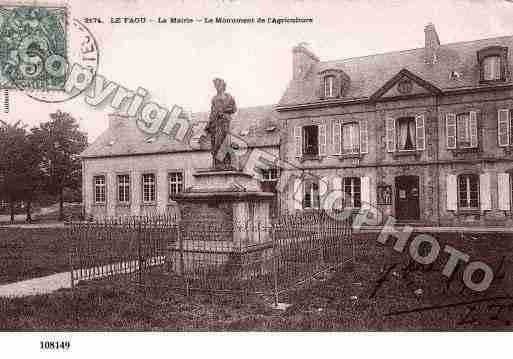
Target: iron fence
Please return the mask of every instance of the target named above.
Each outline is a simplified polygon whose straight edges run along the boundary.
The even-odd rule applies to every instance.
[[[106,220],[94,223],[78,223],[70,225],[70,239],[72,243],[71,260],[71,274],[73,282],[101,278],[125,278],[144,286],[163,286],[189,292],[194,290],[248,294],[255,293],[270,295],[277,301],[280,294],[353,260],[354,252],[350,218],[338,220],[323,212],[314,212],[295,216],[282,216],[269,223],[235,223],[224,227],[217,223],[180,221],[174,217],[137,217]]]
[[[177,239],[177,217],[168,215],[155,215],[157,216],[137,217],[109,218],[98,219],[94,222],[70,222],[68,230],[68,240],[70,244],[70,271],[72,286],[81,281],[104,278],[123,278],[121,274],[130,279],[139,278],[142,272],[164,264],[168,245]]]

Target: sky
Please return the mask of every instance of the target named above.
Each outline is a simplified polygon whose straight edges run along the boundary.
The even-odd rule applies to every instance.
[[[465,41],[513,34],[513,2],[502,0],[394,0],[338,0],[226,1],[120,0],[102,1],[68,1],[70,17],[82,20],[86,17],[102,17],[103,24],[85,24],[98,42],[100,55],[98,74],[133,91],[140,87],[148,90],[152,101],[170,109],[176,104],[192,112],[209,111],[211,97],[215,94],[212,78],[220,77],[226,80],[229,92],[236,98],[239,107],[277,104],[292,76],[292,47],[301,42],[307,42],[311,50],[322,60],[331,60],[424,47],[424,26],[430,22],[434,23],[442,43]],[[109,107],[96,108],[86,104],[84,94],[64,103],[48,104],[32,99],[22,92],[11,90],[9,94],[10,114],[1,113],[0,118],[9,121],[21,120],[30,126],[49,120],[49,113],[59,110],[68,112],[78,119],[81,129],[87,133],[90,143],[108,127],[108,115],[114,111]],[[155,22],[142,24],[111,24],[110,17],[143,17],[149,18],[166,17],[303,17],[313,17],[312,24],[159,24]]]

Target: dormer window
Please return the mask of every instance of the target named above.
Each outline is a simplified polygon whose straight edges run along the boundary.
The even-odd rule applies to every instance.
[[[324,79],[324,97],[328,98],[333,97],[335,96],[334,92],[335,76],[331,76],[326,76]]]
[[[321,99],[330,99],[342,97],[349,85],[349,78],[342,70],[338,69],[327,69],[319,72],[320,85],[319,83],[318,94]]]
[[[489,56],[483,59],[483,80],[488,81],[494,81],[501,80],[501,60],[499,56]]]
[[[492,83],[504,81],[508,78],[508,47],[492,46],[481,50],[477,54],[480,71],[480,83]]]

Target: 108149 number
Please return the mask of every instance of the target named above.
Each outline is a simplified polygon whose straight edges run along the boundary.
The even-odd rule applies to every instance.
[[[40,341],[40,349],[43,350],[69,350],[71,345],[69,341]]]

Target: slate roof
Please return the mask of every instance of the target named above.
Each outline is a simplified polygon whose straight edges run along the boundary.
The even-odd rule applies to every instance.
[[[509,48],[508,58],[510,69],[513,69],[513,36],[505,36],[457,43],[441,44],[437,54],[438,62],[433,65],[427,64],[425,60],[425,49],[421,48],[331,61],[322,61],[314,65],[304,80],[292,80],[277,106],[283,106],[312,103],[321,101],[317,93],[320,82],[319,72],[329,69],[336,69],[344,71],[350,77],[350,84],[342,99],[352,100],[359,99],[366,99],[382,87],[389,80],[403,69],[407,69],[412,73],[442,90],[474,87],[478,85],[480,73],[477,58],[477,51],[490,46],[504,46]],[[450,74],[453,70],[463,74],[458,80],[450,80]]]
[[[199,148],[191,146],[191,139],[200,137],[200,132],[191,130],[182,141],[173,140],[167,135],[162,134],[149,142],[150,135],[144,133],[137,127],[135,119],[120,115],[112,114],[110,118],[109,128],[103,133],[81,154],[82,158],[104,157],[134,155],[191,151],[209,151],[210,143],[207,138],[203,138]],[[279,121],[273,105],[253,107],[240,108],[232,118],[231,127],[231,133],[243,140],[251,147],[278,146],[280,141]],[[192,113],[192,123],[207,122],[209,113]]]

